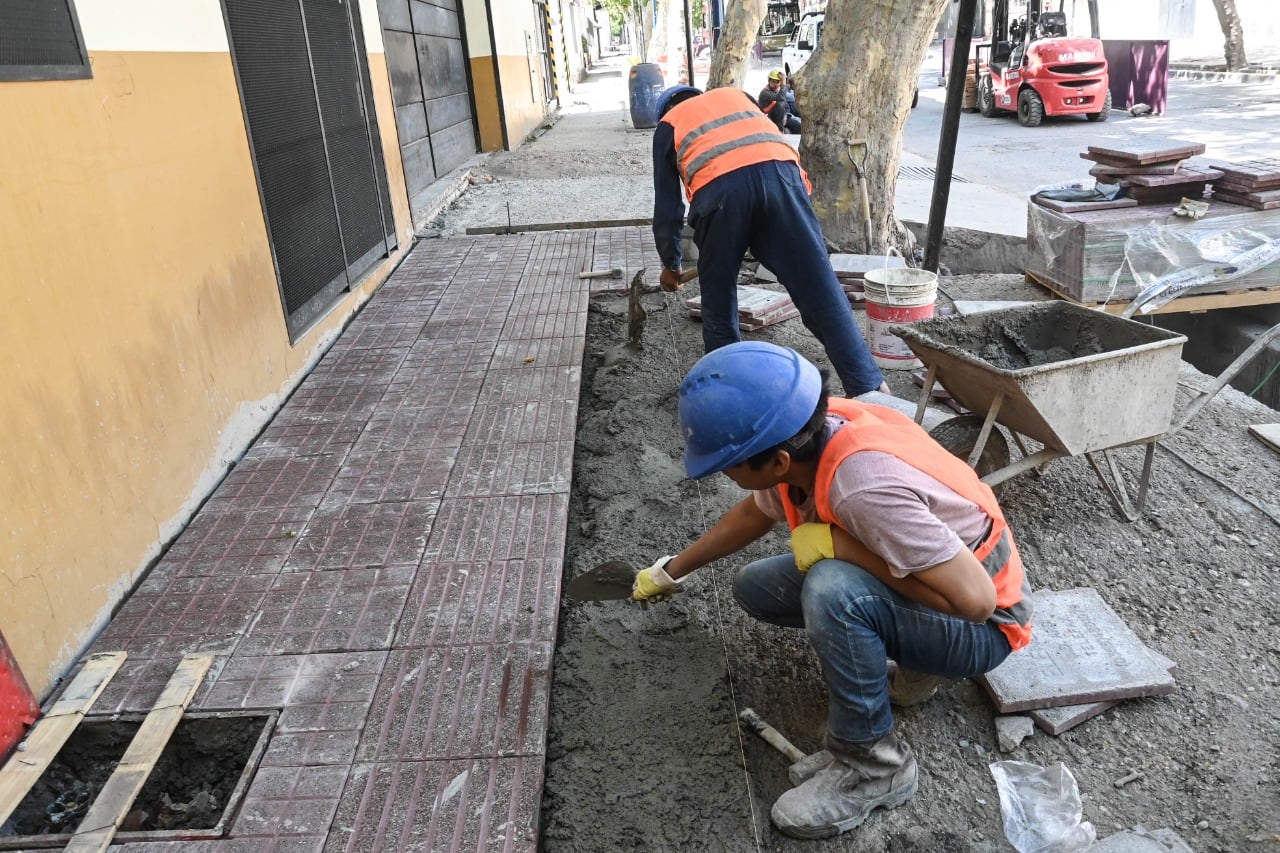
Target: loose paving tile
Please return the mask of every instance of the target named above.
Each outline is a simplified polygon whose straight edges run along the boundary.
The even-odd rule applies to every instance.
[[[1034,710],[1029,713],[1036,725],[1048,734],[1057,735],[1069,730],[1121,703],[1123,699],[1091,703],[1079,704]],[[1146,651],[1171,675],[1176,675],[1177,665],[1174,661],[1147,647]]]
[[[999,667],[979,679],[1002,713],[1172,693],[1175,681],[1166,668],[1152,658],[1136,635],[1128,628],[1093,589],[1083,588],[1060,591],[1036,591],[1032,643],[1007,658]]]

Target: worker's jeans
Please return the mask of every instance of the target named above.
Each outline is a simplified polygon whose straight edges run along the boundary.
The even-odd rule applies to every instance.
[[[698,268],[702,308],[704,348],[707,352],[740,340],[736,286],[740,264],[749,247],[754,257],[775,273],[792,298],[805,325],[823,345],[847,396],[856,396],[879,387],[884,380],[858,328],[848,300],[832,269],[821,230],[797,165],[789,162],[773,161],[743,167],[716,178],[696,193],[687,214],[699,252]]]
[[[1011,651],[1007,638],[992,622],[975,623],[939,612],[896,593],[860,567],[833,559],[818,561],[806,575],[798,572],[792,553],[752,562],[740,570],[734,582],[735,599],[750,616],[779,626],[804,628],[822,666],[829,693],[828,735],[838,743],[863,744],[876,740],[894,728],[887,683],[887,658],[912,671],[956,678],[980,676],[999,665]]]

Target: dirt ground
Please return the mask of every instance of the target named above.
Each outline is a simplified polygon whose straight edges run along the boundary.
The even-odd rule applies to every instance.
[[[997,750],[993,706],[980,686],[956,682],[923,706],[898,713],[898,726],[921,764],[918,796],[897,810],[876,812],[861,828],[831,841],[801,842],[785,838],[768,824],[770,804],[788,787],[785,758],[736,724],[739,710],[751,706],[805,752],[820,748],[827,702],[817,663],[802,633],[755,623],[736,607],[729,588],[736,565],[787,549],[782,531],[696,574],[676,601],[644,610],[619,602],[564,602],[555,662],[541,848],[549,852],[793,850],[896,851],[1009,851],[989,763],[1007,759],[1068,767],[1079,783],[1085,814],[1101,838],[1132,827],[1171,828],[1195,851],[1280,851],[1280,609],[1276,575],[1280,558],[1280,456],[1247,434],[1248,424],[1280,421],[1278,414],[1228,387],[1156,452],[1147,512],[1135,523],[1121,521],[1083,457],[1054,461],[1041,476],[1022,476],[1009,483],[1001,496],[1035,588],[1092,587],[1149,646],[1177,663],[1176,692],[1166,697],[1130,700],[1056,738],[1039,731],[1008,754]],[[694,483],[683,476],[676,411],[677,382],[702,353],[700,330],[674,295],[645,295],[648,317],[643,350],[628,350],[625,296],[593,297],[586,348],[566,560],[566,578],[612,558],[643,565],[677,551],[711,524],[743,494],[724,476]],[[562,213],[598,202],[573,196],[583,179],[645,190],[648,152],[636,155],[637,135],[603,123],[586,135],[569,115],[529,146],[495,157],[478,171],[481,180],[437,224],[446,236],[493,215],[476,208],[474,192],[532,208],[557,193],[545,222],[587,219]],[[957,299],[1020,298],[1016,278],[942,279],[942,291]],[[753,333],[826,364],[821,348],[796,319]],[[889,377],[896,395],[915,400],[915,387],[904,372]],[[1131,473],[1141,464],[1140,450],[1119,454]],[[1187,368],[1183,379],[1204,384],[1208,379]],[[1114,781],[1138,772],[1143,775],[1118,788]]]

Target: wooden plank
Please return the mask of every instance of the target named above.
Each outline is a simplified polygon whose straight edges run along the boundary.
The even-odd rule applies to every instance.
[[[1155,310],[1150,314],[1193,313],[1202,313],[1210,310],[1280,303],[1280,287],[1212,294],[1186,295],[1177,298]],[[1073,298],[1055,285],[1032,272],[1028,271],[1024,274],[1026,281],[1035,283],[1047,289],[1057,298],[1086,307],[1105,310],[1109,314],[1120,315],[1130,304],[1129,300],[1110,302],[1104,304],[1096,302],[1082,302]]]
[[[1195,143],[1172,140],[1163,140],[1145,145],[1136,145],[1125,148],[1100,146],[1088,146],[1087,153],[1100,157],[1104,157],[1116,162],[1108,165],[1145,165],[1190,157],[1205,153],[1206,147],[1203,143]]]
[[[23,750],[14,754],[0,771],[0,825],[4,824],[47,768],[126,659],[128,653],[122,651],[91,655],[49,711],[42,716],[26,737]]]
[[[1036,197],[1032,200],[1039,206],[1062,213],[1071,213],[1087,211],[1133,207],[1138,206],[1138,202],[1135,198],[1119,197],[1111,200],[1097,201],[1066,201],[1040,197]]]
[[[141,725],[119,763],[93,802],[65,849],[74,853],[101,853],[106,850],[176,728],[213,661],[213,655],[185,655]]]

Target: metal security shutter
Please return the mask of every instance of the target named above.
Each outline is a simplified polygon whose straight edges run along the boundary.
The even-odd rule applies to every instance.
[[[353,18],[353,30],[356,40],[357,58],[362,64],[361,80],[370,137],[373,143],[371,147],[383,224],[383,233],[385,237],[388,253],[398,247],[398,242],[395,236],[395,226],[385,162],[381,141],[381,136],[376,114],[369,70],[367,66],[367,50],[363,35],[363,29],[358,3],[352,2],[350,7]]]
[[[478,149],[467,57],[462,38],[462,13],[455,0],[378,0],[386,57],[390,77],[406,184],[415,214],[433,203],[431,184],[475,155]]]
[[[22,80],[81,79],[92,77],[72,0],[0,0],[0,80],[13,81]]]
[[[380,156],[381,142],[374,134],[367,66],[358,55],[353,28],[359,26],[347,3],[340,0],[224,0],[228,26],[289,332],[296,337],[390,249],[386,236],[392,230],[384,164]]]

